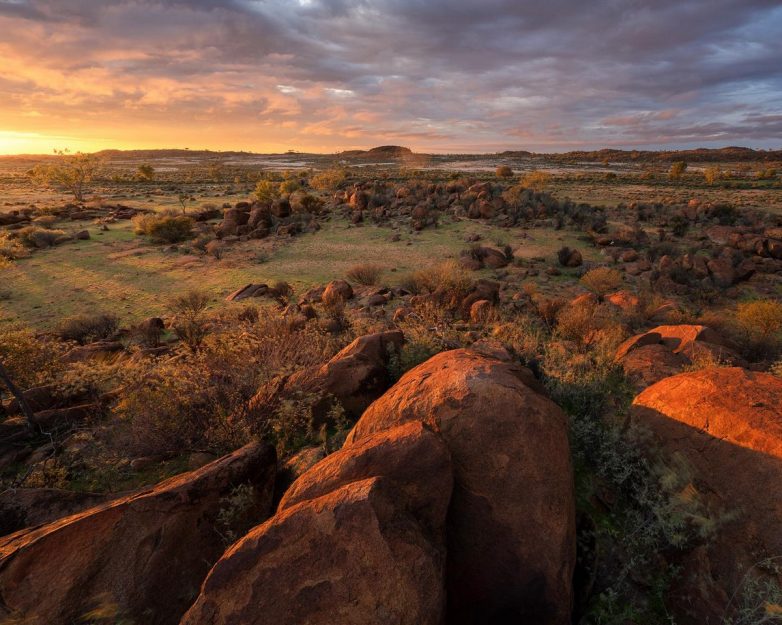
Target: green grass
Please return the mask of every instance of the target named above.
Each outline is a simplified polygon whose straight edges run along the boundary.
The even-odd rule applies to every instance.
[[[208,290],[219,303],[232,291],[248,283],[269,283],[279,280],[290,282],[299,293],[313,285],[344,277],[351,266],[364,262],[377,263],[389,268],[382,281],[389,284],[396,284],[405,273],[456,256],[469,245],[463,241],[467,233],[478,233],[482,236],[481,244],[496,246],[498,242],[510,243],[520,257],[553,256],[561,245],[578,246],[589,259],[591,253],[573,234],[538,229],[528,230],[530,238],[520,239],[521,229],[507,230],[467,221],[446,224],[414,234],[403,233],[400,242],[391,241],[393,230],[369,225],[354,227],[335,217],[318,232],[284,240],[274,238],[231,245],[222,260],[180,252],[170,252],[135,235],[127,222],[113,224],[108,232],[101,233],[90,225],[92,239],[33,253],[1,274],[9,296],[0,302],[0,319],[17,319],[43,329],[51,328],[64,317],[87,312],[112,312],[128,323],[153,315],[165,314],[167,302],[175,295],[192,288]],[[265,262],[258,262],[259,255],[267,258]]]

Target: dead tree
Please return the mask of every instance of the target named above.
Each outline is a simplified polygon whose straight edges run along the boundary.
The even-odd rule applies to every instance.
[[[0,362],[0,381],[7,387],[18,403],[26,419],[28,428],[32,430],[34,425],[33,418],[33,412],[22,391],[13,382],[9,373],[1,361]]]

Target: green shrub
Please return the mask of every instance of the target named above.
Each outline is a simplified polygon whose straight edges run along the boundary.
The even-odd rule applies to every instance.
[[[171,212],[156,214],[146,214],[135,217],[133,221],[135,234],[149,236],[153,241],[161,243],[178,243],[191,237],[194,223],[191,217]]]

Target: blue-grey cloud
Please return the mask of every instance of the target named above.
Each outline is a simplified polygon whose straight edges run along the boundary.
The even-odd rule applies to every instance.
[[[50,106],[101,115],[126,116],[137,124],[165,119],[165,115],[220,116],[225,123],[269,127],[285,123],[292,144],[311,145],[364,145],[396,138],[409,140],[421,148],[470,149],[680,146],[739,143],[763,147],[782,146],[782,7],[778,0],[554,0],[543,3],[491,0],[0,0],[0,26],[10,49],[66,79],[59,99],[57,87],[42,81],[32,89],[40,109]],[[9,100],[31,106],[29,77],[0,70],[0,82]],[[78,95],[81,76],[88,80],[83,98]],[[111,88],[100,90],[101,75]]]

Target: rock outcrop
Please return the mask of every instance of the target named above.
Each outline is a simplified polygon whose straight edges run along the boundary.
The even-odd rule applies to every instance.
[[[679,373],[686,367],[699,360],[706,359],[719,363],[728,363],[742,366],[746,364],[731,343],[714,330],[702,325],[690,325],[685,324],[660,326],[641,334],[633,336],[620,345],[614,358],[623,368],[625,372],[640,390],[665,378]]]
[[[575,556],[574,492],[565,415],[554,403],[525,384],[533,376],[525,368],[466,350],[456,350],[439,354],[406,374],[397,384],[368,408],[345,442],[345,451],[369,437],[406,423],[420,421],[442,436],[454,460],[454,491],[447,522],[448,565],[447,569],[448,623],[477,623],[532,622],[542,624],[569,623],[571,607],[571,585]]]
[[[736,606],[729,598],[743,591],[743,585],[761,570],[752,566],[782,552],[782,412],[782,380],[768,374],[751,372],[737,367],[721,367],[680,374],[660,381],[639,394],[633,404],[632,419],[636,426],[650,430],[666,454],[682,457],[693,474],[693,484],[698,496],[719,521],[713,536],[685,560],[672,600],[681,616],[677,623],[721,624]]]
[[[264,444],[251,444],[200,469],[170,479],[152,488],[50,523],[15,533],[0,539],[0,617],[51,625],[70,625],[96,609],[113,609],[119,617],[151,625],[176,624],[196,596],[200,584],[225,547],[218,518],[225,499],[240,484],[252,484],[254,497],[253,515],[256,522],[269,516],[276,465],[274,448]]]
[[[366,624],[383,622],[414,625],[441,625],[445,607],[445,522],[452,489],[451,459],[441,438],[416,422],[367,438],[363,443],[336,453],[319,462],[296,481],[285,496],[276,515],[235,544],[213,568],[203,586],[201,594],[182,621],[182,625],[226,625],[230,623],[290,625]]]

